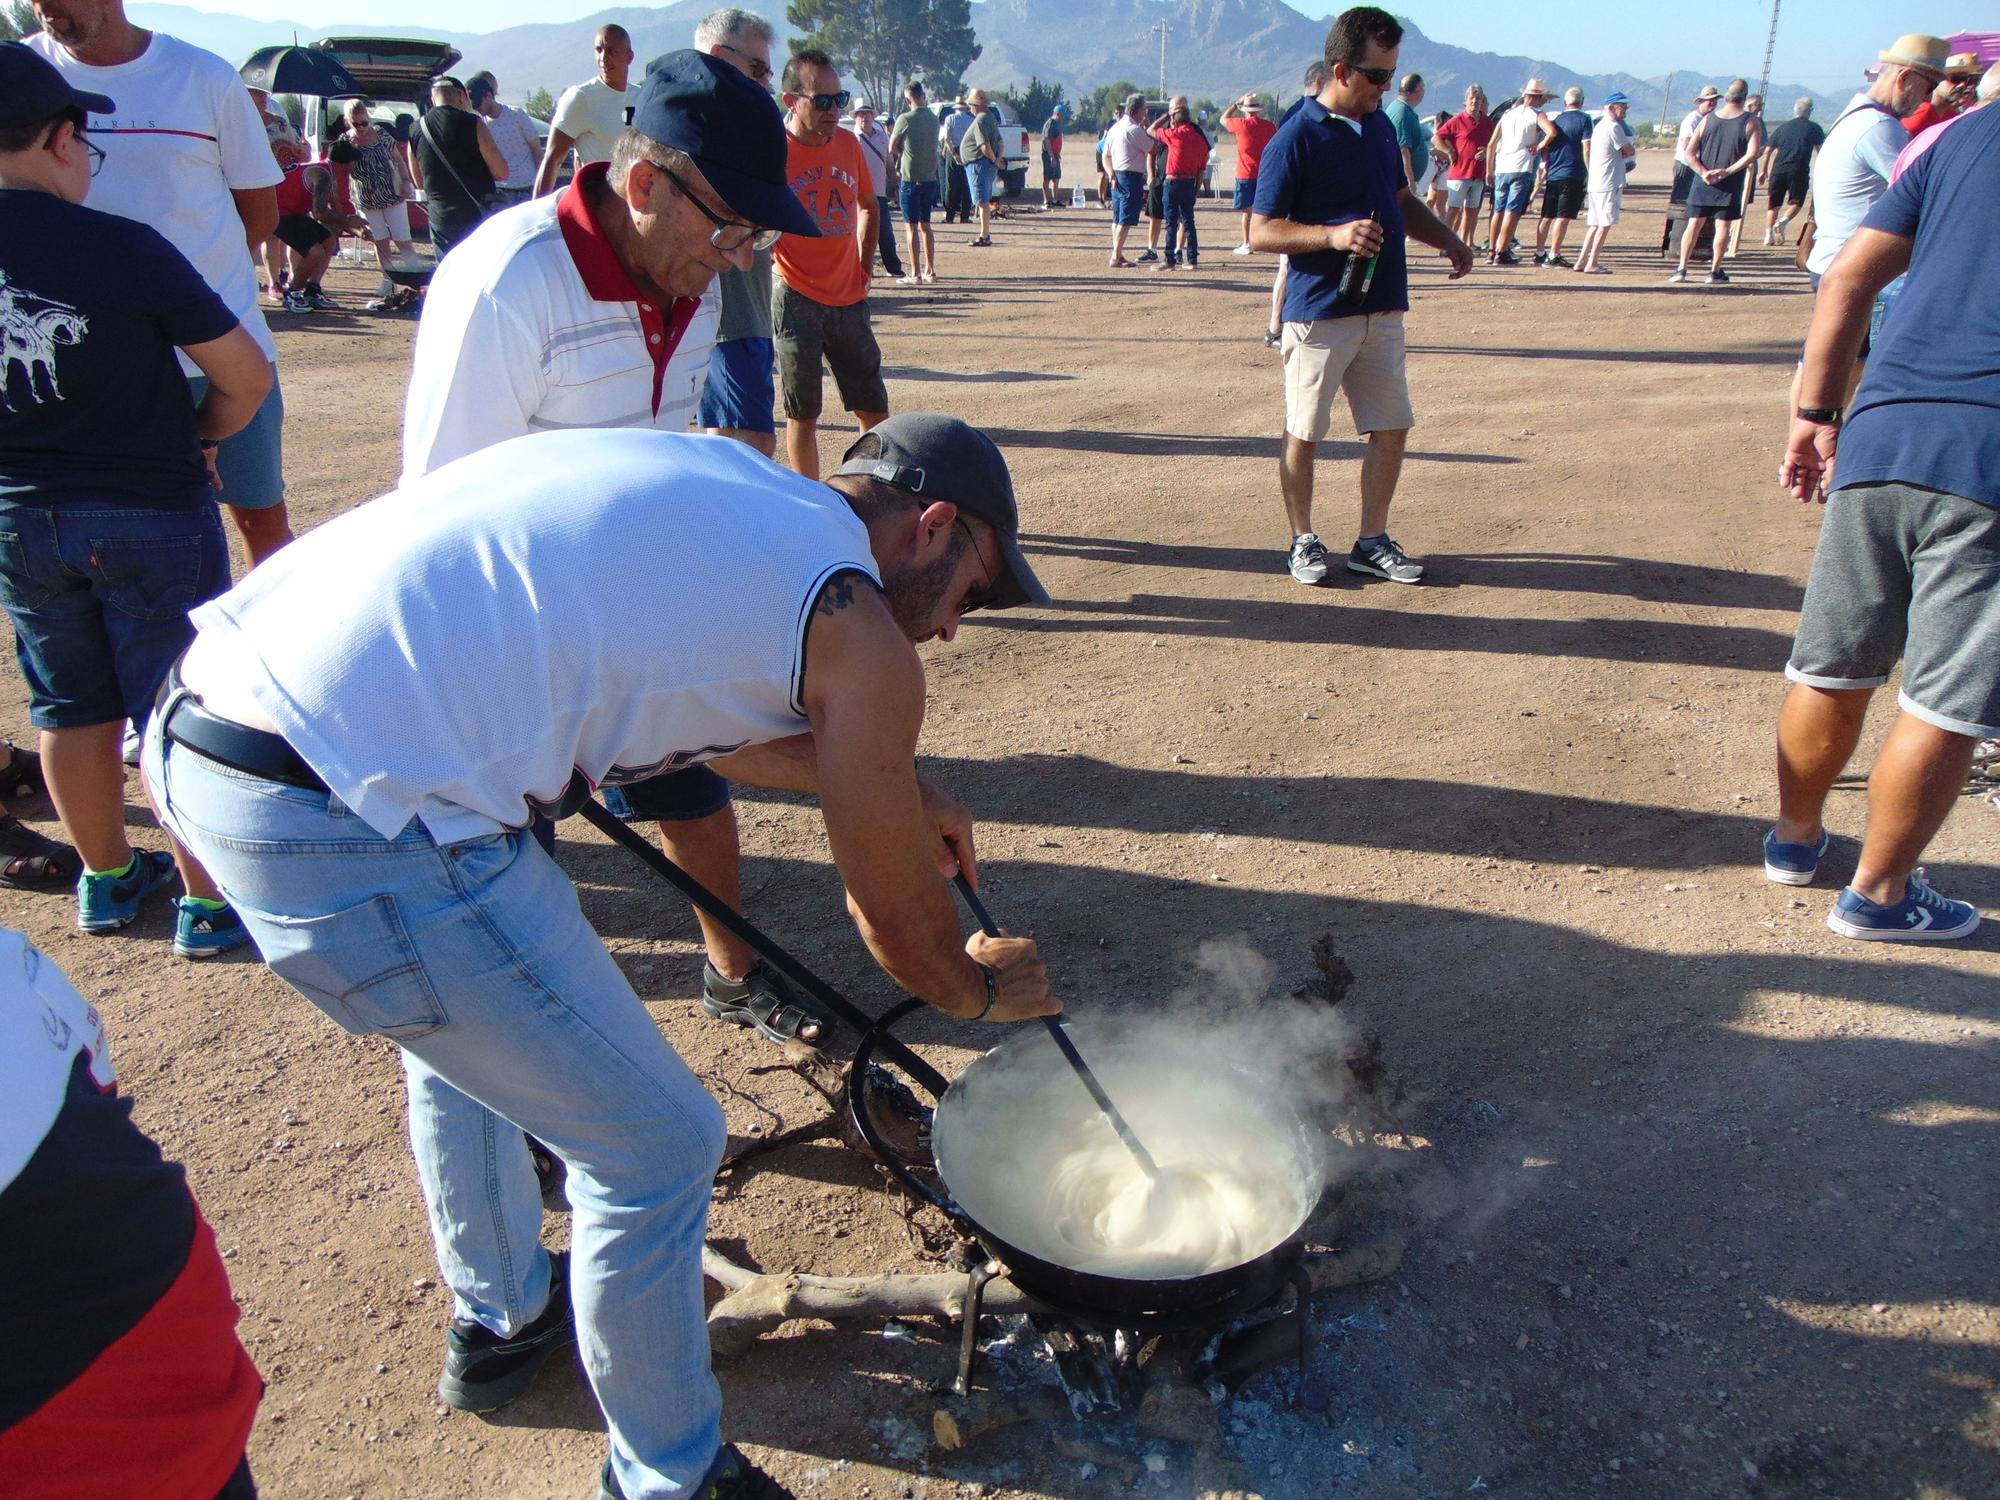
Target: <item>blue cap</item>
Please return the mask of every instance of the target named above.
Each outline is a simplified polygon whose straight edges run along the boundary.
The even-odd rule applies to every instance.
[[[818,227],[791,190],[787,170],[787,139],[782,116],[770,95],[732,65],[690,48],[660,55],[649,64],[632,111],[631,128],[650,139],[683,152],[693,160],[712,189],[731,211],[748,223],[801,236],[818,237]]]
[[[1629,104],[1629,97],[1623,91],[1612,91],[1604,97],[1602,102],[1606,106],[1614,104]]]
[[[0,129],[17,130],[40,125],[68,108],[76,108],[88,113],[112,114],[116,106],[105,96],[72,88],[62,74],[35,50],[17,40],[0,43]]]

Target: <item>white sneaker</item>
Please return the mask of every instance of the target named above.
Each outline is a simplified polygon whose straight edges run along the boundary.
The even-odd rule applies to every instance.
[[[1253,253],[1252,248],[1246,243],[1237,245],[1231,253],[1240,256],[1246,256]]]
[[[895,284],[907,286],[918,284],[919,278],[908,274],[900,275],[895,278]]]
[[[1683,268],[1681,269],[1676,269],[1668,278],[1669,283],[1685,283],[1688,279],[1688,272]]]
[[[1328,560],[1325,548],[1315,533],[1307,532],[1296,537],[1288,555],[1288,569],[1293,579],[1302,584],[1315,585],[1324,582],[1328,569]]]

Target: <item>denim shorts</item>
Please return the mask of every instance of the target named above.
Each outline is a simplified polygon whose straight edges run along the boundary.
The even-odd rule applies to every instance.
[[[220,502],[243,510],[263,510],[283,505],[285,496],[282,457],[283,399],[276,365],[273,361],[271,389],[248,425],[220,443],[215,464],[223,485],[214,495]],[[198,404],[209,389],[206,377],[196,375],[187,377],[193,400]]]
[[[1113,192],[1113,221],[1115,225],[1129,227],[1138,224],[1146,190],[1144,172],[1119,170],[1112,173]]]
[[[1528,205],[1535,176],[1533,172],[1496,174],[1494,181],[1494,195],[1493,208],[1495,213],[1522,212]]]
[[[1249,212],[1253,209],[1256,186],[1256,177],[1236,179],[1232,191],[1232,206],[1236,212]]]
[[[694,821],[722,811],[732,804],[728,782],[719,774],[705,765],[695,765],[620,786],[606,786],[601,793],[605,806],[621,819],[671,822]]]
[[[937,204],[938,184],[935,180],[926,182],[905,180],[899,185],[898,204],[901,215],[906,223],[929,223]]]
[[[983,158],[967,165],[967,172],[970,195],[974,206],[991,205],[995,197],[997,175],[995,165],[989,160]]]
[[[118,507],[109,499],[101,504],[74,501],[55,507],[0,500],[0,601],[15,629],[17,657],[30,694],[30,722],[39,729],[77,728],[128,719],[143,724],[165,671],[194,638],[187,612],[230,587],[229,555],[217,508],[207,500],[185,509]]]
[[[770,338],[742,338],[719,342],[713,347],[697,421],[702,428],[735,429],[765,433],[775,432],[774,345]]]
[[[1827,690],[1869,689],[1884,685],[1901,658],[1900,707],[1945,732],[1979,738],[2000,735],[2000,508],[1958,496],[1898,483],[1870,483],[1836,489],[1829,499],[1785,675],[1795,682]]]
[[[887,412],[888,396],[881,372],[881,351],[871,326],[868,299],[840,307],[825,305],[797,292],[779,279],[774,282],[773,315],[778,375],[787,419],[817,420],[823,408],[822,360],[832,368],[844,408],[853,412]]]

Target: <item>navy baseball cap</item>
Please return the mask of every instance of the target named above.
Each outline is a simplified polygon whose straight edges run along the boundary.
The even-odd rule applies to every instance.
[[[35,50],[18,41],[0,42],[0,129],[17,130],[40,125],[70,107],[107,116],[115,111],[114,103],[104,95],[73,89],[61,73]]]
[[[946,500],[965,513],[985,521],[994,531],[1002,554],[1002,569],[992,582],[991,608],[1049,603],[1049,596],[1031,569],[1019,545],[1019,520],[1011,479],[1004,457],[989,437],[959,419],[935,413],[900,413],[886,418],[848,448],[835,475],[865,475],[929,501]]]
[[[800,236],[818,237],[818,227],[790,188],[787,167],[787,139],[782,115],[769,94],[732,65],[690,48],[662,54],[649,63],[629,120],[633,131],[690,156],[717,195],[737,217],[757,226]]]

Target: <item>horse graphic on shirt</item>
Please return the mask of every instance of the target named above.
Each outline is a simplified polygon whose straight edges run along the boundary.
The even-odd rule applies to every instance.
[[[60,347],[79,344],[88,331],[88,320],[77,308],[21,290],[0,270],[0,408],[21,410],[10,393],[15,390],[14,369],[21,366],[27,402],[37,405],[62,398],[56,374],[56,352]]]

